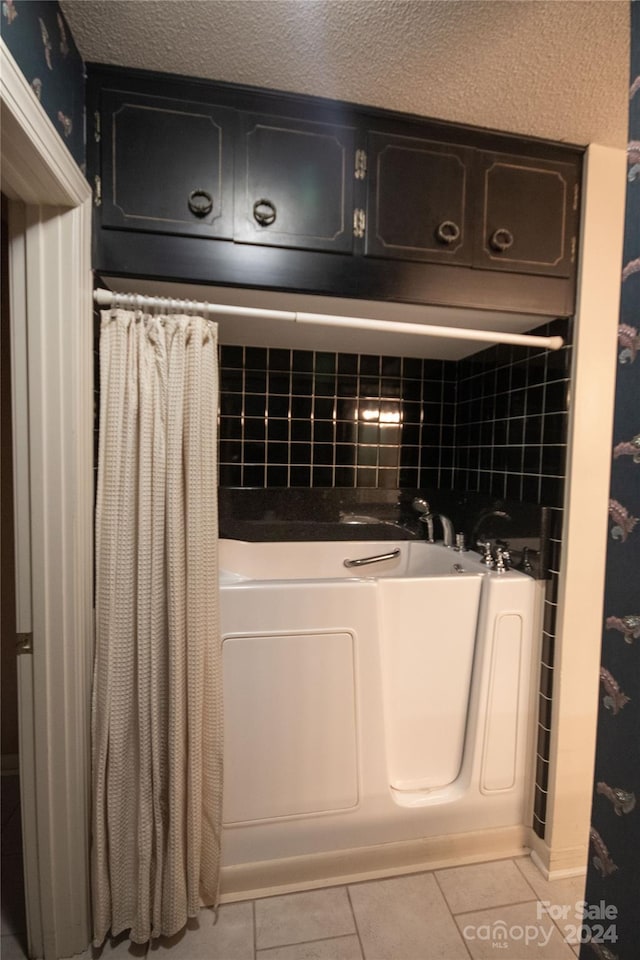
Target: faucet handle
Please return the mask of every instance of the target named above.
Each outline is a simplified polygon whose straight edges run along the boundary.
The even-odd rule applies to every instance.
[[[511,559],[509,551],[501,546],[497,546],[496,551],[496,561],[495,568],[498,573],[503,573],[509,569],[511,565]]]
[[[415,498],[412,502],[412,508],[422,515],[426,515],[431,513],[430,505],[427,501],[421,498]]]
[[[481,562],[490,567],[494,567],[494,559],[492,553],[491,541],[477,541],[476,546],[481,550],[482,554]]]
[[[537,551],[532,551],[529,546],[524,546],[523,548],[521,560],[517,568],[518,569],[530,575],[532,575],[534,571],[533,565],[531,564],[530,557],[533,552],[537,557]]]

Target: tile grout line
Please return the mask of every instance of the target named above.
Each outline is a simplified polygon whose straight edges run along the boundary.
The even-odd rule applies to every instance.
[[[339,934],[335,934],[322,937],[316,937],[310,940],[288,942],[276,944],[266,947],[258,948],[256,952],[260,954],[270,950],[278,950],[295,946],[303,946],[307,944],[323,942],[356,936],[356,932],[349,932],[351,933]]]
[[[253,900],[254,914],[254,933],[255,953],[263,952],[262,951],[284,947],[296,946],[328,940],[337,939],[358,934],[357,924],[346,885],[340,884],[326,889],[337,890],[341,888],[345,889],[351,910],[354,930],[350,932],[342,934],[333,934],[323,937],[315,937],[309,940],[285,942],[260,948],[257,947],[257,925],[255,922],[255,905],[259,900]],[[290,894],[277,894],[271,897],[257,899],[265,899],[276,900],[281,898],[314,891],[300,891]]]
[[[362,960],[366,960],[365,954],[355,912],[351,898],[349,885],[345,885],[344,889],[345,889],[350,908],[359,945]]]
[[[256,901],[255,899],[251,901],[252,908],[253,938],[253,960],[257,960],[257,933],[256,910]]]
[[[476,913],[505,909],[512,907],[535,903],[539,902],[539,898],[537,896],[534,900],[522,900],[478,908],[471,910],[465,910],[453,915],[456,917],[461,917],[470,915]]]
[[[342,939],[346,939],[357,935],[354,933],[349,933],[325,937],[321,937],[310,940],[301,941],[297,941],[291,944],[280,944],[262,948],[257,951],[257,956],[256,960],[268,960],[268,954],[272,951],[287,949],[292,946],[304,946],[319,943]]]
[[[471,952],[467,944],[466,939],[463,935],[458,925],[445,893],[437,877],[437,871],[432,871],[437,888],[440,892],[452,920],[455,928],[458,932],[462,943],[470,959],[473,960]]]
[[[563,942],[567,943],[568,947],[573,947],[574,945],[573,943],[569,942],[566,938],[558,920],[557,921],[554,917],[550,917],[550,918],[560,933],[563,937]],[[546,882],[552,884],[559,881],[551,881],[547,880]],[[539,903],[541,901],[541,897],[537,894]],[[576,921],[576,925],[579,927],[582,925]],[[575,879],[573,878],[559,878],[562,879]],[[568,906],[570,904],[562,904]],[[580,944],[578,942],[578,947]],[[586,883],[586,877],[585,880]]]

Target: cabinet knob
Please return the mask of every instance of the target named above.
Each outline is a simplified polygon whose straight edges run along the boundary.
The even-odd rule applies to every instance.
[[[460,237],[461,232],[459,227],[454,221],[444,221],[436,228],[436,237],[439,242],[448,245],[455,243]]]
[[[263,198],[255,202],[253,206],[253,214],[254,218],[259,225],[263,227],[269,226],[275,222],[277,213],[275,205],[267,199]]]
[[[494,231],[489,240],[489,244],[492,249],[497,252],[503,252],[509,249],[513,245],[514,239],[513,234],[507,229],[503,228],[499,228]]]
[[[210,213],[213,207],[213,199],[210,193],[202,189],[196,189],[189,194],[188,203],[188,207],[193,214],[198,217],[203,217]]]

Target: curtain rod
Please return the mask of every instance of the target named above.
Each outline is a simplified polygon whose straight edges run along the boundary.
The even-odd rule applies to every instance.
[[[99,288],[94,291],[94,299],[97,304],[104,307],[163,308],[180,311],[197,312],[206,316],[219,315],[278,320],[304,324],[312,324],[349,327],[358,329],[391,333],[398,333],[482,342],[501,343],[524,346],[538,346],[551,350],[558,350],[565,344],[561,336],[543,336],[412,323],[407,322],[370,319],[322,314],[215,304],[190,300],[143,296],[135,294],[122,294]]]

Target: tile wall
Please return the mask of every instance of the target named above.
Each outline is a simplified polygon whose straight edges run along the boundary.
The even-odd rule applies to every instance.
[[[431,486],[453,488],[456,374],[456,365],[440,361],[308,351],[221,346],[220,485],[252,487],[350,487],[387,488]]]
[[[457,374],[456,465],[454,481],[456,489],[490,493],[498,497],[562,508],[572,350],[570,344],[558,351],[498,345],[459,362]],[[559,335],[571,341],[570,320],[556,320],[537,329],[535,333],[545,336]]]
[[[457,489],[483,492],[507,499],[542,504],[551,507],[550,571],[545,593],[539,691],[536,774],[533,825],[538,836],[545,836],[553,683],[553,669],[560,560],[565,468],[572,357],[572,321],[563,319],[543,325],[534,332],[546,336],[562,335],[567,345],[556,352],[499,345],[459,362],[457,379],[456,464],[454,482]]]
[[[489,493],[497,497],[562,508],[571,346],[556,352],[500,345],[458,362],[233,346],[221,346],[220,483],[222,487],[432,487]],[[555,321],[536,330],[542,335],[570,335],[568,321]]]

